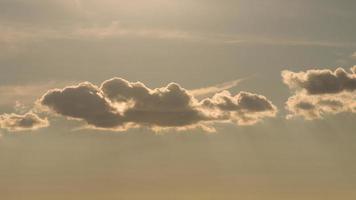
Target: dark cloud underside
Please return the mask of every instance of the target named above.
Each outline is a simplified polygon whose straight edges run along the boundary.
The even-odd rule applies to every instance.
[[[63,89],[56,89],[48,91],[40,100],[41,104],[58,114],[71,118],[83,120],[92,127],[119,130],[125,130],[130,127],[144,126],[157,129],[164,128],[188,128],[204,126],[208,123],[222,121],[228,121],[236,123],[240,125],[248,125],[256,123],[266,117],[274,117],[278,109],[265,97],[260,95],[245,92],[241,92],[234,97],[226,91],[217,94],[213,97],[199,101],[188,91],[175,83],[171,83],[162,88],[150,89],[140,82],[130,82],[120,78],[114,78],[103,82],[100,88],[90,83],[85,82],[75,86],[70,86]]]
[[[289,71],[282,71],[283,82],[296,93],[291,97],[290,97],[286,103],[286,108],[291,114],[287,117],[301,116],[308,120],[321,118],[326,114],[335,114],[343,112],[347,112],[356,113],[356,97],[355,93],[356,85],[356,81],[355,66],[351,68],[350,73],[341,68],[338,68],[334,71],[326,69],[318,70],[308,70],[305,72],[299,72],[297,73]]]

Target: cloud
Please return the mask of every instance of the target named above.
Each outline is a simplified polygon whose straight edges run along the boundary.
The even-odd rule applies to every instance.
[[[49,90],[40,100],[41,104],[46,106],[58,114],[72,118],[85,120],[89,124],[97,127],[104,128],[109,128],[114,127],[120,125],[120,115],[115,107],[111,103],[108,99],[104,97],[102,92],[99,88],[92,84],[88,82],[84,82],[78,85],[66,87],[62,90],[58,89]]]
[[[29,112],[23,115],[14,114],[14,113],[10,114],[6,114],[0,115],[0,127],[9,131],[15,132],[18,131],[23,131],[36,130],[40,128],[46,127],[50,124],[46,118],[44,119],[41,118],[35,114],[31,112]]]
[[[179,39],[194,40],[198,40],[202,37],[195,35],[190,32],[177,30],[150,28],[132,28],[121,25],[118,21],[114,21],[110,24],[105,26],[101,26],[81,27],[73,31],[71,34],[74,37],[98,38],[101,39],[109,38],[130,37],[148,38],[157,39]]]
[[[356,113],[356,95],[353,93],[344,93],[328,95],[308,95],[301,93],[297,93],[297,94],[289,98],[286,104],[286,108],[290,113],[286,118],[291,118],[297,116],[301,116],[308,120],[319,119],[323,118],[324,115],[329,114],[335,114],[345,112]]]
[[[71,26],[63,28],[55,28],[41,27],[41,28],[29,26],[18,26],[4,25],[0,23],[0,44],[6,45],[8,47],[16,47],[22,44],[40,41],[62,39],[77,40],[88,39],[93,40],[123,38],[133,38],[156,39],[174,40],[197,41],[210,40],[202,35],[187,31],[174,29],[154,28],[143,28],[131,27],[122,25],[116,21],[114,21],[107,25],[95,25],[77,26],[73,27]]]
[[[346,72],[343,68],[338,68],[334,71],[326,69],[318,70],[308,70],[305,72],[301,72],[297,73],[286,70],[282,72],[283,82],[288,85],[292,89],[303,89],[309,94],[315,95],[316,94],[328,94],[339,93],[343,91],[350,92],[356,90],[356,75],[354,72],[355,67],[351,68],[351,73]]]
[[[49,82],[44,82],[22,85],[6,85],[0,86],[0,91],[1,97],[0,102],[0,106],[13,106],[19,103],[27,105],[32,104],[38,97],[39,96],[50,89],[56,87],[64,86],[71,82],[59,82],[51,81]]]
[[[140,82],[130,82],[121,78],[114,78],[105,81],[98,87],[88,82],[85,82],[78,85],[48,91],[40,100],[41,105],[58,114],[74,119],[83,120],[92,128],[116,130],[126,130],[133,127],[146,127],[156,130],[162,130],[172,128],[179,130],[199,127],[210,131],[214,130],[210,125],[216,122],[231,122],[240,125],[251,125],[256,123],[267,117],[274,117],[278,109],[265,97],[260,95],[245,92],[241,92],[234,96],[226,91],[216,94],[211,98],[206,98],[201,101],[197,100],[189,91],[183,88],[178,83],[171,83],[164,87],[151,89]]]
[[[253,46],[258,45],[287,46],[310,46],[333,47],[355,47],[356,43],[344,42],[319,41],[315,40],[310,41],[302,38],[301,39],[273,37],[257,34],[240,34],[210,33],[202,31],[194,31],[186,29],[167,27],[160,27],[134,26],[126,24],[114,20],[107,23],[94,23],[90,24],[84,23],[79,23],[67,24],[66,26],[52,27],[41,25],[36,25],[32,22],[18,25],[17,23],[0,23],[0,45],[4,46],[6,51],[10,50],[16,52],[20,51],[28,45],[24,44],[42,41],[61,40],[110,40],[120,38],[137,38],[159,40],[176,40],[180,41],[204,43],[206,44],[235,45]],[[74,2],[78,9],[81,5]],[[48,18],[37,16],[45,20]],[[69,17],[71,15],[60,15]],[[77,18],[82,20],[82,17]]]
[[[343,68],[338,68],[334,71],[326,69],[314,70],[308,70],[305,72],[299,72],[297,73],[289,71],[283,71],[282,73],[283,81],[295,94],[288,99],[286,103],[286,108],[290,113],[286,118],[291,118],[297,116],[301,116],[308,120],[323,118],[324,115],[329,114],[335,114],[345,112],[356,113],[356,82],[355,65],[348,74]]]
[[[356,65],[354,65],[351,69],[351,70],[355,75],[356,73]]]
[[[273,103],[264,96],[247,92],[241,92],[234,96],[233,96],[227,91],[223,91],[223,92],[216,94],[211,98],[207,98],[201,101],[202,106],[215,116],[219,116],[216,118],[229,120],[239,125],[251,125],[256,123],[260,121],[266,117],[274,117],[277,112],[277,108],[272,104]]]
[[[224,91],[222,90],[227,90],[237,86],[237,85],[243,81],[245,80],[243,79],[238,79],[236,80],[235,80],[219,84],[213,86],[207,87],[191,90],[189,91],[192,95],[196,97],[205,96],[219,92]]]
[[[356,59],[356,51],[352,53],[350,57],[354,59]]]
[[[294,38],[290,38],[272,37],[260,35],[253,35],[249,34],[251,35],[246,35],[242,37],[240,36],[235,36],[229,37],[229,39],[224,41],[225,44],[236,45],[244,44],[251,45],[262,45],[283,46],[305,46],[326,47],[355,47],[356,43],[326,41],[314,39],[315,40],[310,40],[303,38],[296,39]]]

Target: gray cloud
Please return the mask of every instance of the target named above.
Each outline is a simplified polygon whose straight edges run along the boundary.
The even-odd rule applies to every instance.
[[[308,95],[301,93],[296,93],[294,96],[290,97],[286,103],[286,109],[291,113],[286,117],[289,118],[297,116],[301,116],[308,120],[318,119],[323,118],[324,115],[329,114],[335,114],[343,112],[347,112],[356,113],[356,95],[353,93],[345,93],[329,95]]]
[[[309,94],[313,95],[322,94],[326,94],[339,93],[343,91],[351,92],[356,90],[356,74],[354,73],[355,67],[351,68],[351,73],[346,72],[343,68],[338,68],[334,71],[326,69],[320,70],[308,70],[305,72],[301,72],[297,73],[286,70],[282,72],[283,82],[293,89],[301,89],[305,90]]]
[[[64,89],[56,89],[48,91],[40,100],[41,104],[56,113],[71,118],[83,120],[89,125],[94,128],[99,128],[117,130],[125,130],[131,127],[145,126],[157,130],[170,128],[183,129],[201,127],[207,130],[212,130],[213,128],[208,126],[214,122],[224,122],[228,121],[241,125],[250,125],[258,122],[267,117],[274,117],[278,109],[265,97],[260,95],[245,92],[241,92],[235,96],[226,91],[216,94],[212,97],[199,101],[187,90],[183,88],[177,83],[171,83],[164,87],[154,89],[150,89],[140,82],[130,82],[121,78],[114,78],[103,82],[100,88],[92,84],[87,82],[74,86],[65,87]]]
[[[10,114],[6,114],[0,115],[0,127],[9,131],[19,131],[36,130],[40,128],[46,127],[50,124],[49,123],[47,119],[43,119],[31,112],[29,112],[23,115],[14,114],[14,113]]]
[[[121,117],[117,110],[111,103],[111,102],[104,97],[102,92],[99,88],[88,82],[84,82],[76,86],[67,87],[61,90],[59,89],[49,90],[40,100],[41,104],[47,106],[55,112],[64,116],[77,119],[81,119],[85,120],[89,124],[97,127],[104,128],[111,128],[120,125],[121,121]]]
[[[223,92],[216,94],[211,98],[207,98],[202,101],[202,106],[207,109],[216,116],[220,116],[218,118],[229,120],[238,124],[239,125],[249,125],[254,124],[266,117],[271,117],[275,116],[277,112],[277,108],[265,97],[261,95],[245,92],[241,92],[234,96],[233,96],[227,91],[223,91]]]
[[[196,100],[182,87],[175,83],[170,83],[165,87],[152,90],[148,88],[140,82],[132,83],[120,78],[115,78],[104,82],[101,87],[104,94],[114,103],[122,103],[128,105],[124,113],[124,118],[125,122],[133,122],[139,124],[145,124],[152,126],[173,127],[191,125],[203,120],[210,120],[207,116],[203,115],[196,106]]]
[[[282,72],[283,81],[296,93],[288,99],[286,103],[286,108],[290,113],[286,118],[291,118],[297,116],[301,116],[308,120],[323,118],[324,115],[331,114],[335,114],[343,112],[347,112],[356,113],[356,96],[355,92],[356,86],[356,81],[355,66],[351,68],[351,73],[347,73],[344,69],[339,68],[334,71],[325,69],[321,70],[309,70],[305,72],[298,72],[298,73],[287,71]]]

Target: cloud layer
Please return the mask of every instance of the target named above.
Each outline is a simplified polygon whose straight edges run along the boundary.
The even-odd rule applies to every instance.
[[[356,113],[356,96],[355,92],[356,88],[356,67],[354,66],[349,70],[352,72],[348,72],[341,68],[338,68],[334,71],[326,69],[314,70],[308,70],[304,72],[299,72],[283,71],[282,74],[283,81],[295,94],[291,97],[290,97],[286,103],[286,109],[291,112],[287,117],[301,116],[308,120],[321,118],[326,114],[334,114],[344,112]]]
[[[206,128],[214,122],[231,122],[240,125],[249,125],[254,124],[267,117],[272,117],[276,115],[277,109],[266,97],[259,95],[245,92],[241,92],[234,96],[226,91],[216,94],[211,98],[207,98],[200,101],[195,98],[189,91],[183,88],[178,83],[171,83],[164,87],[154,89],[150,89],[140,82],[130,82],[121,78],[114,78],[103,82],[100,87],[94,85],[88,82],[81,83],[74,86],[69,86],[62,89],[49,90],[40,100],[40,104],[55,113],[66,117],[85,121],[89,127],[102,129],[121,130],[125,130],[131,127],[138,127],[142,126],[151,128],[157,130],[169,128],[182,129],[201,127]],[[210,126],[209,130],[213,130]]]
[[[46,127],[50,124],[49,123],[47,119],[43,119],[31,112],[27,113],[23,115],[11,114],[6,114],[0,115],[0,128],[2,128],[12,132],[21,131],[36,130],[40,128]]]

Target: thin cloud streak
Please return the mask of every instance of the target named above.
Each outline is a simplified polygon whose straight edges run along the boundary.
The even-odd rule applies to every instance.
[[[354,52],[353,53],[350,57],[353,59],[356,59],[356,51]]]
[[[248,37],[244,38],[244,37],[224,41],[225,44],[236,45],[261,45],[282,46],[308,46],[327,47],[356,47],[356,43],[352,43],[336,42],[329,41],[307,40],[302,39],[282,38],[273,38],[256,36],[254,37]]]
[[[18,102],[25,104],[32,104],[33,101],[37,99],[40,95],[52,88],[57,87],[62,87],[69,84],[70,84],[74,82],[61,82],[51,81],[49,82],[41,83],[37,83],[22,85],[12,85],[0,86],[0,92],[1,96],[0,101],[0,106],[5,106],[14,105]]]
[[[224,90],[228,90],[239,85],[242,81],[246,80],[246,78],[244,79],[239,79],[222,83],[212,86],[202,88],[194,89],[189,91],[193,96],[198,97],[203,97],[216,93],[220,92]]]
[[[70,34],[74,36],[85,37],[103,39],[107,39],[119,37],[139,37],[146,38],[167,39],[176,39],[193,40],[197,40],[201,39],[201,36],[196,35],[189,32],[178,30],[161,29],[141,28],[131,28],[122,26],[118,21],[114,21],[107,26],[103,26],[83,27],[76,29]]]
[[[54,39],[72,39],[76,40],[87,39],[97,39],[132,38],[160,39],[173,40],[181,40],[191,42],[197,42],[210,44],[227,45],[261,45],[284,46],[309,46],[332,47],[356,47],[356,43],[349,43],[328,41],[308,40],[301,38],[278,38],[268,37],[261,35],[241,35],[227,34],[211,33],[195,32],[187,30],[141,27],[132,27],[124,26],[117,21],[113,21],[107,25],[82,26],[80,25],[73,27],[66,27],[59,29],[44,28],[40,29],[31,27],[16,27],[0,25],[0,44],[8,46],[14,46],[25,43]]]

